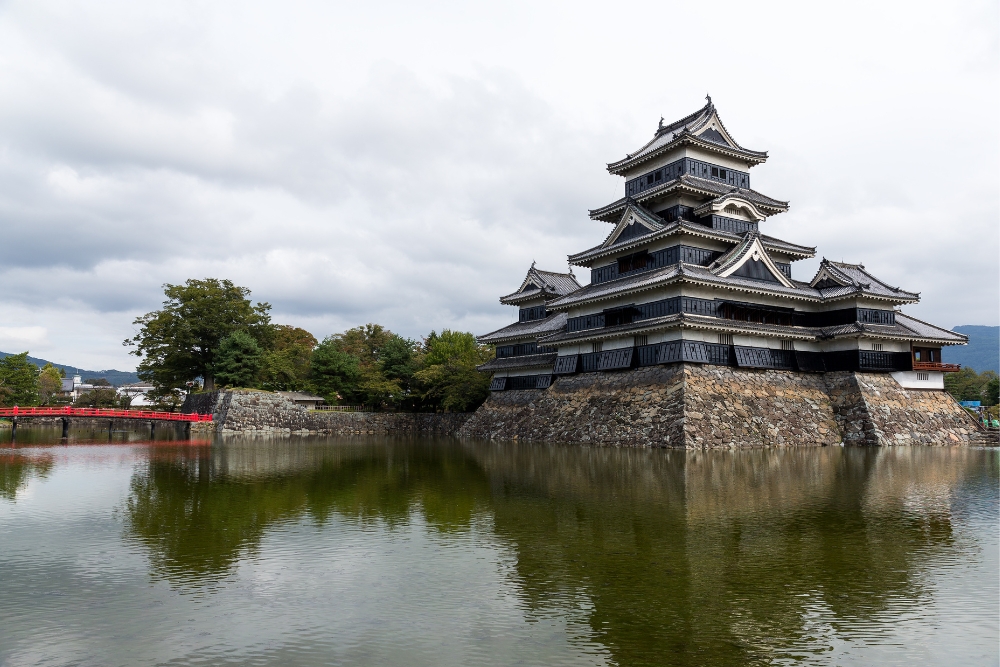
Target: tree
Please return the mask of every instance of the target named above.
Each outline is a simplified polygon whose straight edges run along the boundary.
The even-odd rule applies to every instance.
[[[248,288],[237,286],[230,281],[209,278],[202,280],[189,279],[182,285],[165,284],[164,289],[166,297],[161,310],[151,312],[133,321],[140,329],[135,336],[124,341],[124,345],[137,348],[131,353],[143,358],[137,369],[140,378],[165,388],[179,388],[201,376],[206,390],[214,390],[215,381],[213,369],[221,340],[238,330],[245,330],[262,348],[269,349],[273,335],[267,303],[252,304],[248,297],[251,292]]]
[[[987,382],[985,394],[986,394],[984,404],[988,406],[994,406],[1000,404],[1000,378],[994,377]]]
[[[313,388],[331,404],[335,404],[359,400],[358,383],[361,377],[360,361],[357,357],[341,350],[339,346],[339,340],[331,335],[318,345],[312,353],[310,378]]]
[[[409,343],[411,351],[414,344],[403,339],[380,325],[369,323],[329,337],[324,343],[328,341],[333,348],[357,360],[357,375],[354,384],[342,387],[351,396],[351,400],[374,406],[397,402],[405,393],[405,387],[400,383],[399,373],[405,373],[406,355],[404,349]],[[385,374],[386,362],[394,375]],[[341,376],[345,381],[347,376]]]
[[[263,352],[255,339],[247,331],[237,330],[220,341],[215,361],[212,368],[217,381],[224,385],[234,387],[255,387],[263,364]]]
[[[491,347],[478,344],[473,334],[465,332],[453,332],[446,329],[439,335],[432,331],[424,343],[423,368],[415,373],[415,379],[420,383],[422,396],[426,406],[447,411],[471,411],[483,403],[489,394],[489,375],[476,370],[477,366],[489,360],[494,355]]]
[[[112,387],[111,383],[105,378],[90,378],[84,380],[84,384],[90,384],[95,387]]]
[[[110,408],[115,407],[119,407],[120,403],[116,392],[113,388],[101,387],[82,393],[76,400],[75,405],[79,407]]]
[[[988,387],[990,382],[998,377],[994,371],[988,370],[978,374],[971,368],[965,367],[954,373],[945,374],[945,389],[959,401],[981,401],[985,405],[991,405]]]
[[[39,391],[38,380],[39,368],[27,360],[28,352],[8,356],[0,360],[0,405],[13,406],[32,406],[37,404],[39,400]]]
[[[54,367],[51,363],[47,363],[42,368],[38,377],[38,391],[41,404],[46,405],[50,403],[55,395],[62,390],[62,377],[58,368]]]
[[[306,330],[288,325],[274,325],[273,347],[264,354],[263,367],[261,374],[261,386],[267,390],[288,391],[299,391],[307,388],[309,379],[310,363],[313,352],[318,343],[315,337]]]

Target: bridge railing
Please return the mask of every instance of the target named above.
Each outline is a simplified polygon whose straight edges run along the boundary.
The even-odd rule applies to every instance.
[[[145,410],[127,410],[107,408],[76,408],[68,406],[62,407],[21,407],[15,406],[11,408],[0,408],[0,417],[33,417],[52,416],[106,418],[135,419],[149,419],[165,421],[198,422],[212,422],[212,414],[182,413]]]

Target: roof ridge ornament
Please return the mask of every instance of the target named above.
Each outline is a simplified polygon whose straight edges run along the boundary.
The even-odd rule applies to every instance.
[[[713,108],[712,98],[711,100],[710,94],[706,93],[706,99],[707,103],[706,106],[711,108],[712,106]]]

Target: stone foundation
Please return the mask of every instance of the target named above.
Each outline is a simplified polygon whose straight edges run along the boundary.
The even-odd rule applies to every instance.
[[[360,413],[311,411],[274,393],[248,390],[198,393],[189,397],[182,408],[182,412],[196,412],[202,414],[213,413],[213,422],[206,425],[219,434],[320,434],[343,435],[453,435],[471,415],[456,413],[443,414],[425,413]]]
[[[591,373],[559,377],[549,389],[495,392],[458,432],[460,436],[488,439],[690,448],[732,448],[788,446],[923,444],[990,444],[986,435],[946,392],[902,389],[890,375],[858,373],[807,374],[789,371],[740,369],[718,366],[679,364],[644,368],[618,373]]]

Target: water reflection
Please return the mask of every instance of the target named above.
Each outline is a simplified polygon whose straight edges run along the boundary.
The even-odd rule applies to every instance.
[[[219,580],[256,553],[268,528],[305,518],[320,526],[332,518],[394,529],[421,517],[442,539],[467,530],[481,517],[487,518],[492,532],[514,555],[513,584],[528,616],[542,617],[585,602],[591,641],[605,646],[618,665],[772,664],[779,659],[825,662],[832,645],[822,633],[863,634],[884,626],[886,617],[921,609],[932,596],[920,574],[926,566],[965,558],[955,543],[952,512],[955,495],[969,485],[995,505],[998,470],[994,451],[933,448],[761,450],[742,452],[676,452],[414,441],[373,441],[333,446],[292,441],[260,442],[218,446],[152,450],[133,478],[124,511],[126,536],[148,550],[155,575],[182,586]]]
[[[305,515],[321,526],[332,514],[361,523],[379,521],[391,527],[409,521],[416,507],[432,528],[445,533],[469,527],[476,506],[487,507],[490,489],[483,470],[461,451],[428,442],[367,447],[317,448],[281,441],[262,447],[195,447],[151,452],[143,470],[134,474],[126,507],[126,534],[149,548],[156,573],[180,583],[200,583],[204,577],[223,578],[244,555],[253,553],[267,527]]]
[[[53,466],[53,457],[49,455],[28,455],[13,451],[0,451],[0,498],[12,501],[16,500],[18,492],[23,490],[27,485],[32,477],[46,478],[51,471]]]

